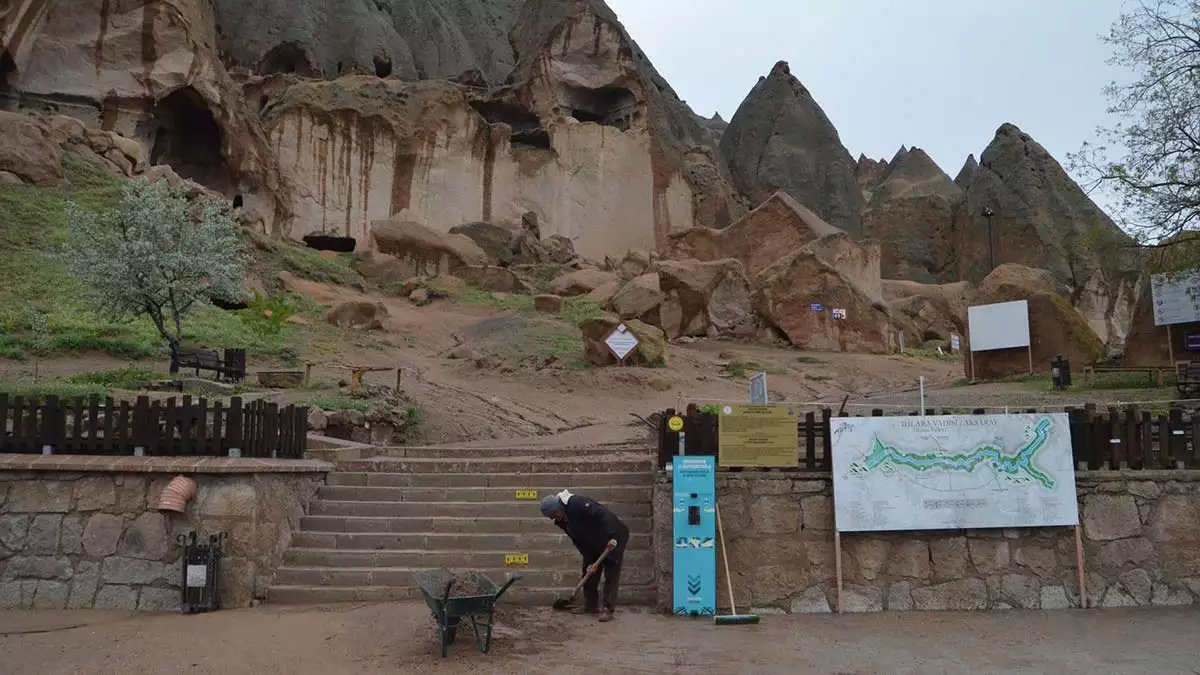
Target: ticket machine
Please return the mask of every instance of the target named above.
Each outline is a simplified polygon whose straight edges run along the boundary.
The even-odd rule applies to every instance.
[[[673,461],[673,580],[674,614],[690,616],[714,616],[716,607],[716,499],[715,480],[716,458],[704,456],[676,456]]]

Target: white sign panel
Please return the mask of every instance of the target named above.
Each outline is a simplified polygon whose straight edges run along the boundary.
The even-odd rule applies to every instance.
[[[1184,275],[1153,275],[1151,280],[1155,325],[1162,326],[1196,322],[1200,322],[1200,271],[1193,271]]]
[[[207,584],[207,569],[205,565],[198,565],[188,564],[186,567],[186,585],[188,588],[203,587]]]
[[[622,361],[637,348],[640,343],[637,337],[630,332],[624,324],[620,324],[606,339],[605,342],[617,357]]]
[[[831,419],[836,527],[844,532],[1071,526],[1079,522],[1069,420],[1065,413],[1021,415],[837,418]]]
[[[961,350],[961,337],[955,334],[951,336],[951,350],[956,353]]]
[[[969,333],[970,347],[973,352],[978,352],[1031,346],[1028,307],[1028,301],[1022,300],[1013,302],[969,307]]]
[[[750,377],[750,403],[753,405],[768,405],[767,375],[766,372]]]

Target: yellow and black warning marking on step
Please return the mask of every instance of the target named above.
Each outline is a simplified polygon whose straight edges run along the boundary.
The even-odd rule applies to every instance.
[[[515,490],[515,499],[520,500],[538,500],[538,490],[527,490]]]
[[[506,566],[527,566],[529,563],[529,559],[528,554],[510,554],[505,556],[505,562]]]

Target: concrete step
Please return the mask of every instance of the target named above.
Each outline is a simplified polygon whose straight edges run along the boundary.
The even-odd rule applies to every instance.
[[[559,530],[546,519],[539,516],[528,518],[500,517],[466,517],[444,516],[435,517],[351,516],[314,515],[302,517],[300,531],[318,533],[423,533],[502,534],[546,534],[563,536]],[[633,534],[651,534],[651,521],[648,515],[640,518],[623,518],[625,523]]]
[[[651,503],[653,489],[650,485],[631,487],[587,486],[576,484],[559,484],[522,487],[428,487],[393,487],[330,485],[320,486],[317,495],[318,499],[336,501],[401,502],[515,502],[536,508],[537,500],[516,500],[515,490],[534,490],[539,497],[569,489],[574,493],[583,494],[605,503]]]
[[[508,518],[536,517],[541,520],[543,526],[549,525],[548,520],[542,516],[537,502],[524,501],[488,502],[405,502],[383,501],[337,501],[321,499],[310,503],[310,514],[316,516],[420,517],[455,517],[466,518],[485,517]],[[639,504],[605,503],[607,507],[624,521],[633,518],[647,518],[651,516],[651,504],[647,502]]]
[[[543,533],[477,534],[445,533],[401,533],[319,532],[303,530],[293,534],[292,546],[298,548],[314,548],[348,550],[413,550],[511,550],[515,553],[531,550],[546,550],[562,548],[574,549],[565,534]],[[634,533],[630,538],[628,547],[630,551],[651,549],[650,534]]]
[[[414,586],[397,587],[379,586],[351,586],[347,587],[292,585],[275,584],[268,589],[267,602],[279,604],[329,604],[359,602],[375,603],[422,600],[421,592]],[[551,587],[536,587],[523,584],[523,580],[515,583],[498,602],[497,606],[509,605],[524,606],[550,606],[556,598],[569,596],[573,586]],[[628,606],[648,606],[656,603],[656,588],[652,585],[621,584],[619,603]]]
[[[612,486],[640,486],[653,487],[654,474],[649,471],[642,471],[556,472],[528,471],[521,473],[390,473],[386,471],[354,471],[340,470],[328,475],[327,486],[357,486],[407,488],[477,488],[484,487],[514,489],[528,489],[534,486],[560,486],[555,491],[571,486],[607,487]],[[600,495],[590,495],[600,499]]]
[[[298,567],[286,566],[276,570],[275,584],[293,586],[388,586],[395,587],[416,586],[412,575],[429,567],[376,567],[360,568]],[[518,573],[523,577],[519,582],[535,587],[572,587],[581,578],[578,567],[570,570],[528,569],[516,571],[499,568],[478,569],[498,583],[502,583],[507,574]],[[647,584],[653,582],[654,575],[653,564],[636,567],[623,566],[621,580],[633,584]]]
[[[338,471],[395,473],[504,474],[548,473],[568,474],[618,472],[653,472],[654,458],[639,454],[623,453],[616,455],[574,460],[564,459],[533,460],[527,459],[406,459],[381,457],[369,459],[340,461],[337,465]]]
[[[509,568],[510,572],[522,572],[524,567],[531,569],[548,569],[580,572],[581,557],[574,549],[530,550],[517,551],[502,549],[487,551],[450,551],[404,550],[382,551],[293,548],[284,553],[284,567],[370,568],[380,567],[451,568],[484,569],[506,567],[505,557],[515,553],[528,554],[529,565]],[[651,567],[654,561],[650,551],[627,551],[624,561],[625,567]]]
[[[564,448],[548,446],[544,447],[512,446],[506,447],[472,448],[438,447],[395,447],[373,448],[371,452],[373,457],[410,458],[437,458],[470,459],[497,458],[561,458],[566,459],[613,455],[617,453],[643,454],[648,457],[653,457],[655,450],[646,446],[601,446]]]

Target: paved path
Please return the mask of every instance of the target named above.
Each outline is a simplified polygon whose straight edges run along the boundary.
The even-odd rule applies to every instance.
[[[135,616],[92,612],[0,613],[0,668],[6,675],[43,674],[174,673],[334,675],[423,672],[433,674],[554,672],[592,675],[715,672],[738,673],[889,674],[1081,673],[1106,675],[1200,673],[1200,610],[1105,610],[1052,612],[918,613],[805,617],[770,616],[757,626],[714,627],[710,622],[674,619],[642,612],[619,613],[617,622],[601,625],[587,619],[540,609],[507,609],[499,621],[492,655],[478,654],[469,642],[456,645],[447,659],[437,658],[431,620],[423,604],[397,604],[259,608],[195,616]]]

